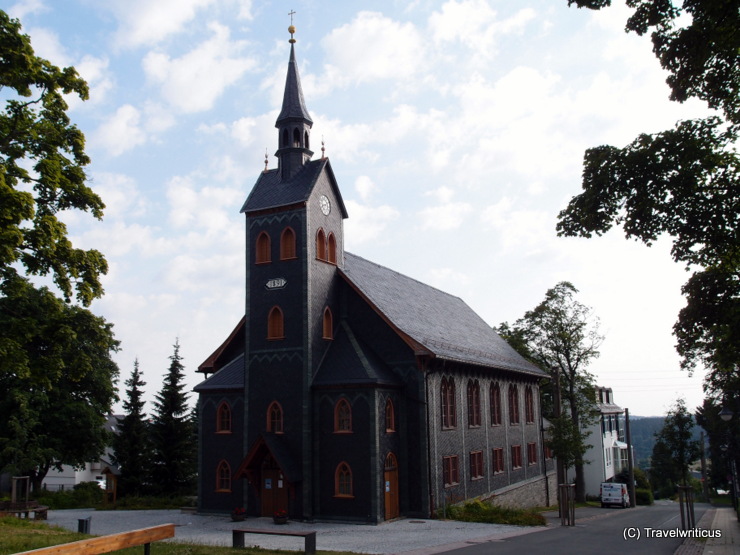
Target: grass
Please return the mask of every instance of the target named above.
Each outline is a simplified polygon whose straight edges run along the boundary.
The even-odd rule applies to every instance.
[[[0,517],[0,555],[7,555],[29,550],[57,545],[92,537],[88,535],[76,533],[59,527],[53,527],[41,522],[19,519],[12,517]],[[228,555],[243,554],[264,555],[284,555],[294,552],[256,548],[236,549],[228,547],[223,547],[177,542],[156,542],[151,544],[151,555]],[[143,548],[139,546],[113,552],[120,555],[141,555]],[[353,555],[349,552],[319,552],[325,555]]]
[[[477,500],[461,505],[454,505],[447,508],[447,518],[461,521],[526,526],[542,526],[546,525],[546,521],[545,517],[535,510],[514,509],[496,506]]]

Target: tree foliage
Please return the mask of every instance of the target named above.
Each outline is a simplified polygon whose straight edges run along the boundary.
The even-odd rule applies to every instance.
[[[699,363],[710,368],[707,387],[717,394],[738,383],[740,363],[740,187],[740,161],[736,148],[740,119],[740,8],[737,0],[685,0],[681,3],[664,0],[625,0],[632,11],[625,30],[642,35],[650,33],[655,55],[666,72],[671,100],[682,102],[693,97],[701,100],[718,113],[708,118],[679,122],[675,128],[651,135],[642,133],[627,147],[599,146],[585,151],[582,190],[559,215],[558,231],[560,235],[589,237],[602,234],[617,224],[627,235],[649,245],[664,233],[673,237],[672,257],[694,272],[682,289],[687,302],[673,328],[683,367],[691,372]],[[568,4],[597,10],[611,5],[611,0],[568,0]]]
[[[114,438],[113,443],[115,463],[120,466],[121,472],[119,480],[119,489],[121,494],[138,496],[144,493],[144,489],[151,481],[152,457],[152,451],[149,426],[147,417],[144,412],[143,387],[147,384],[142,379],[138,359],[134,363],[134,368],[130,377],[126,382],[126,398],[123,403],[125,413],[118,426],[119,432]]]
[[[576,466],[576,496],[582,499],[585,495],[585,486],[583,473],[584,455],[588,447],[586,427],[596,419],[596,404],[593,377],[587,370],[589,363],[599,355],[598,349],[603,339],[598,330],[598,320],[591,309],[574,299],[578,291],[570,282],[561,282],[546,292],[545,299],[511,326],[507,323],[501,324],[497,331],[523,356],[547,371],[552,379],[545,387],[546,394],[553,399],[555,389],[559,384],[562,400],[562,406],[567,412],[567,416],[550,412],[546,415],[552,420],[551,445],[556,456],[562,461],[567,462],[566,467]]]
[[[722,402],[709,398],[705,399],[702,406],[698,408],[695,415],[697,424],[706,432],[709,445],[709,457],[711,461],[709,476],[711,487],[728,490],[731,473],[730,462],[734,457],[736,468],[740,468],[740,420],[736,411],[740,406],[740,391],[736,390],[735,398],[729,397]],[[727,422],[723,421],[719,415],[724,406],[734,411],[733,417]]]
[[[656,435],[656,442],[651,459],[651,477],[656,490],[656,494],[670,495],[680,483],[687,486],[689,482],[689,465],[701,456],[701,444],[693,438],[694,419],[688,411],[683,399],[678,399],[668,411],[663,428]]]
[[[88,96],[88,86],[72,67],[60,69],[34,54],[29,37],[21,33],[21,25],[0,9],[0,84],[6,108],[0,113],[0,289],[18,276],[20,266],[30,275],[51,275],[67,301],[74,295],[85,306],[104,292],[98,276],[107,272],[107,264],[101,252],[75,248],[67,236],[66,226],[56,217],[60,211],[73,210],[91,212],[94,217],[100,219],[105,204],[87,185],[84,168],[90,161],[84,151],[84,135],[68,118],[64,94],[75,94],[86,100]]]
[[[102,425],[116,397],[114,385],[119,370],[110,355],[118,349],[111,325],[82,307],[68,305],[56,297],[46,288],[36,289],[23,279],[15,279],[9,295],[0,297],[0,457],[0,469],[20,475],[29,475],[37,488],[50,468],[60,469],[63,464],[81,466],[101,455],[109,439]]]
[[[153,482],[155,487],[165,494],[189,494],[194,482],[196,469],[196,450],[197,442],[193,442],[194,432],[194,423],[188,407],[188,395],[185,391],[184,376],[184,369],[179,351],[179,342],[175,342],[170,368],[165,376],[162,388],[155,398],[152,426],[152,437],[154,449]]]

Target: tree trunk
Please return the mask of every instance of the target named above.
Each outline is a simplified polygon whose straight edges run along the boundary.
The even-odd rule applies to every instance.
[[[584,464],[580,456],[574,463],[575,475],[575,502],[582,503],[586,502],[585,485]],[[571,388],[571,395],[570,410],[572,419],[576,430],[580,431],[580,415],[576,403],[576,396],[572,386]]]

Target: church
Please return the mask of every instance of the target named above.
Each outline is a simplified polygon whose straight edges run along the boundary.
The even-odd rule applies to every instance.
[[[250,516],[272,516],[280,510],[299,520],[340,520],[375,524],[396,518],[442,516],[447,505],[475,497],[510,506],[544,505],[554,498],[553,461],[543,442],[539,383],[547,374],[521,357],[461,299],[344,250],[343,221],[349,217],[329,158],[312,159],[310,117],[302,92],[291,25],[290,53],[282,107],[276,122],[278,168],[262,171],[241,209],[246,221],[246,313],[223,343],[198,367],[206,378],[197,386],[199,418],[199,512],[224,514],[242,506]]]

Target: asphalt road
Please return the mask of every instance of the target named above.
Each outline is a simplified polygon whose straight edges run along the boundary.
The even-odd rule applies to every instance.
[[[559,526],[559,521],[548,529],[510,538],[485,542],[448,552],[460,555],[473,555],[539,553],[550,555],[589,555],[593,554],[606,555],[641,555],[672,555],[683,542],[683,538],[649,537],[659,534],[651,530],[673,530],[681,528],[680,507],[676,502],[658,501],[652,506],[643,506],[632,509],[594,509],[586,514],[579,509],[574,527]],[[709,505],[696,503],[695,508],[695,520],[699,521]]]

